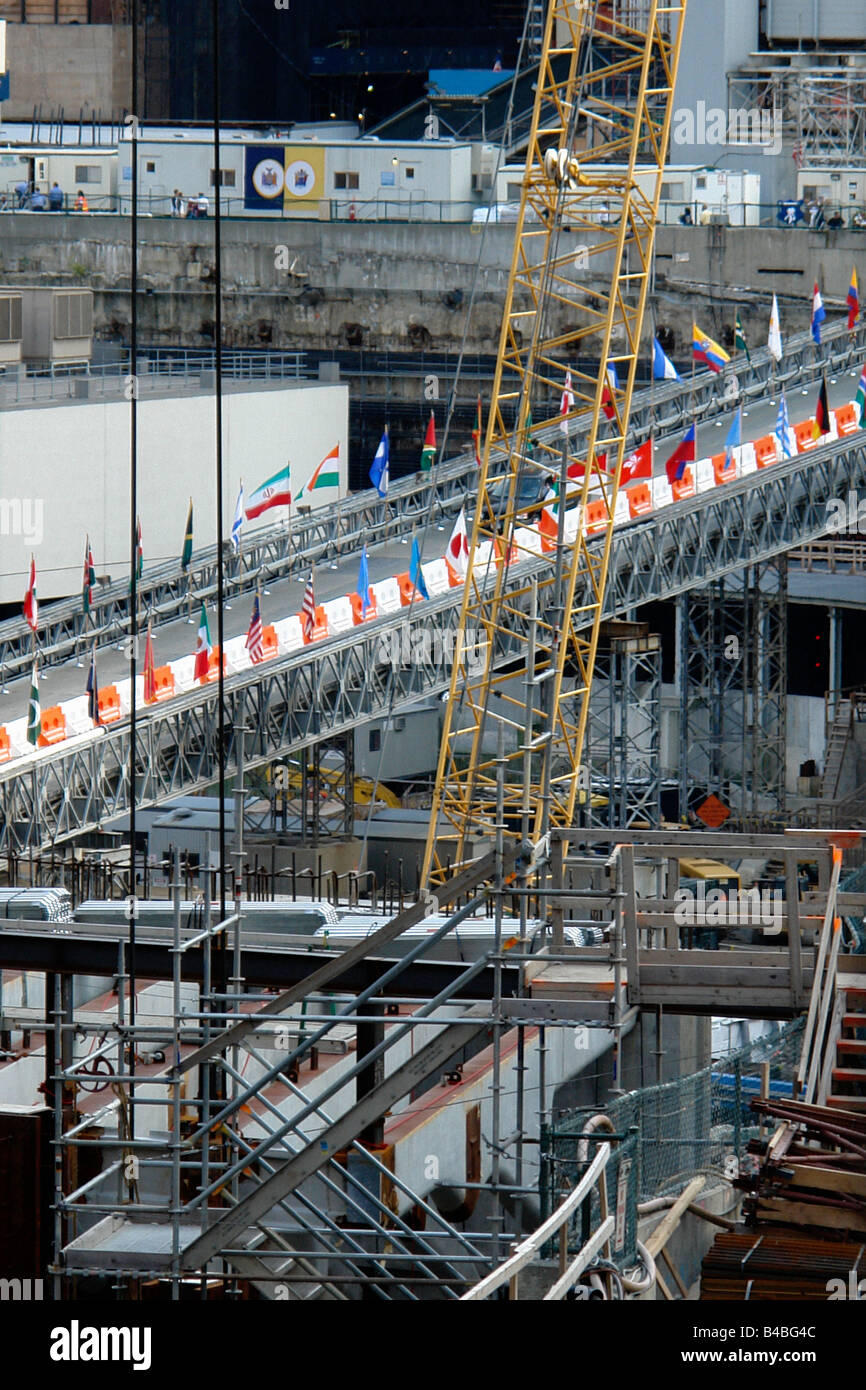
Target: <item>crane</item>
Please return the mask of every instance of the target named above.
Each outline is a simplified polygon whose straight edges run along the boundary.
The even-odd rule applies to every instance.
[[[504,781],[502,815],[507,835],[538,841],[554,826],[572,825],[579,800],[588,795],[581,762],[611,549],[613,526],[647,296],[687,0],[549,0],[491,402],[481,460],[462,604],[423,867],[424,881],[433,886],[470,857],[469,837],[493,835],[498,821],[497,784]],[[532,472],[548,480],[556,507],[521,506],[521,483]],[[542,578],[520,582],[520,560],[547,548],[551,561]],[[567,530],[566,497],[570,516],[592,517],[592,532]],[[580,417],[588,426],[573,444],[570,427]]]

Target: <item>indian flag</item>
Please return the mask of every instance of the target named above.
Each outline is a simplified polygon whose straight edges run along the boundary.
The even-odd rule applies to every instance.
[[[306,493],[316,490],[340,486],[339,465],[339,442],[325,457],[320,463],[308,481],[301,488],[298,494],[298,500]],[[336,465],[329,468],[328,465]]]
[[[288,461],[285,466],[262,484],[251,495],[249,503],[245,510],[247,520],[255,519],[268,509],[278,506],[290,507],[292,500],[290,478],[290,465]]]
[[[204,604],[202,603],[195,655],[194,679],[202,681],[207,679],[210,657],[212,650],[212,645],[207,616]]]

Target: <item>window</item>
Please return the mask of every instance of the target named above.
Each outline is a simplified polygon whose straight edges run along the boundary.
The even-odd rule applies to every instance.
[[[374,729],[369,732],[369,752],[375,752],[380,751],[381,747],[381,729]]]
[[[232,169],[224,169],[220,168],[220,186],[234,188],[236,185],[236,172]],[[215,170],[211,168],[209,179],[210,187],[215,187],[216,183]]]
[[[100,184],[102,181],[102,171],[100,166],[88,165],[76,165],[74,181],[77,186],[88,184]]]
[[[0,343],[18,342],[21,338],[21,325],[22,303],[21,296],[15,295],[0,297]]]
[[[343,171],[334,173],[334,186],[335,190],[357,190],[359,187],[359,173],[350,171]]]
[[[156,172],[156,161],[147,160],[145,167],[145,173],[152,174]]]
[[[406,181],[413,181],[415,176],[415,171],[414,167],[408,166],[405,169],[405,177]]]
[[[670,201],[681,202],[685,201],[685,185],[681,182],[662,182],[661,197],[662,201]]]

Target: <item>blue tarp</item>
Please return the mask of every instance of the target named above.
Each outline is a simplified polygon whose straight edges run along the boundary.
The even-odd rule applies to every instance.
[[[471,97],[481,95],[498,85],[508,80],[514,73],[510,70],[495,72],[490,69],[431,69],[428,76],[431,92],[444,96],[457,97]]]

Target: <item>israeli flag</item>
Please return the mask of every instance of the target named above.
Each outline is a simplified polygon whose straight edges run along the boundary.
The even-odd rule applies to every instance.
[[[387,498],[389,479],[389,441],[388,430],[386,426],[376,452],[369,474],[370,480],[381,498]]]
[[[240,548],[242,527],[244,516],[244,499],[243,484],[241,479],[240,488],[237,499],[234,519],[231,530],[231,545],[234,553],[238,555]]]
[[[665,353],[656,337],[653,337],[653,380],[674,380],[680,382],[682,378],[671,361]]]
[[[790,426],[786,396],[782,392],[774,437],[778,439],[781,449],[783,458],[791,458],[794,454],[793,432]]]

